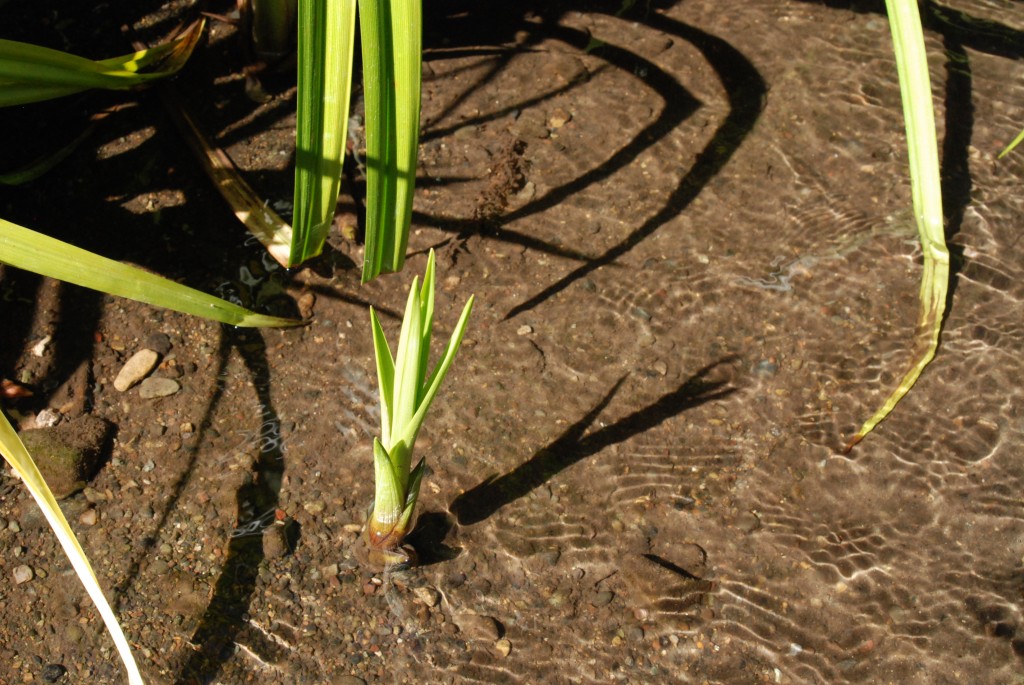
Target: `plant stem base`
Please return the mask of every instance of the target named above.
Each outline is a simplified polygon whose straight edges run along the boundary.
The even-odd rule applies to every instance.
[[[418,564],[418,556],[415,550],[409,545],[401,545],[391,548],[381,548],[372,546],[368,539],[368,528],[356,541],[353,551],[358,562],[363,566],[370,569],[381,571],[399,571],[414,567]]]

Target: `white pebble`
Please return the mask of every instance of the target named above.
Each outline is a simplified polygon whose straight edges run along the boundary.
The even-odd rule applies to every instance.
[[[15,567],[13,570],[14,582],[19,585],[30,581],[33,579],[34,575],[33,569],[29,566],[24,564]]]
[[[118,374],[113,383],[115,388],[120,392],[124,392],[146,377],[155,367],[158,360],[158,355],[154,350],[142,349],[137,352],[127,361]]]

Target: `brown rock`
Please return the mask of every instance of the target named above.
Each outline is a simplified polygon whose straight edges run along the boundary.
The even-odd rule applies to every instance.
[[[28,430],[21,433],[22,440],[35,461],[44,479],[57,499],[63,499],[81,490],[98,473],[102,456],[112,429],[109,423],[98,417],[86,415],[60,425],[48,428]]]
[[[465,636],[471,639],[495,641],[501,637],[502,625],[493,617],[466,612],[453,617],[454,622]]]
[[[148,378],[140,385],[139,394],[142,399],[151,399],[173,395],[179,391],[181,387],[177,381],[167,378]]]

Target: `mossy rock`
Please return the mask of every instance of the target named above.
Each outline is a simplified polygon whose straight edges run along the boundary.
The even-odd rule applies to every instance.
[[[96,474],[102,464],[104,452],[112,432],[112,425],[103,419],[87,415],[53,427],[22,431],[20,436],[46,482],[57,499],[64,499],[83,489]]]

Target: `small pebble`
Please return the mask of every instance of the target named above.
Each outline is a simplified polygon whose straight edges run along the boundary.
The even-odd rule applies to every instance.
[[[528,325],[521,325],[517,330],[517,335],[521,336],[530,335],[533,331],[532,326]]]
[[[286,556],[290,551],[287,536],[287,526],[281,522],[276,522],[266,528],[263,533],[262,543],[264,555],[266,559],[276,559]]]
[[[13,575],[15,583],[19,585],[28,582],[32,580],[34,576],[33,570],[30,566],[22,564],[23,565],[16,566],[13,570]]]
[[[498,653],[503,657],[507,657],[511,653],[512,647],[511,643],[507,638],[503,638],[495,641],[495,648]]]
[[[493,617],[471,613],[463,613],[452,617],[461,632],[471,639],[495,641],[501,637],[501,624]]]
[[[415,587],[413,592],[422,603],[429,607],[434,607],[438,604],[440,597],[440,593],[434,588],[430,586]]]
[[[162,332],[158,332],[150,335],[145,339],[144,343],[147,348],[154,351],[160,355],[166,355],[170,350],[172,345],[168,335]]]
[[[120,392],[125,392],[143,379],[155,368],[159,355],[152,349],[142,349],[135,353],[124,365],[115,379],[113,385]]]
[[[533,181],[527,181],[522,188],[515,196],[516,200],[523,203],[531,201],[536,195],[536,187]]]
[[[48,664],[43,670],[41,676],[44,682],[49,683],[55,683],[61,679],[67,673],[67,669],[62,664]]]
[[[603,591],[596,594],[590,603],[595,607],[602,607],[608,605],[614,597],[614,592],[610,591]]]
[[[659,360],[653,363],[653,367],[654,371],[660,375],[664,377],[667,373],[668,368],[666,362]]]
[[[32,352],[37,357],[42,357],[45,353],[48,346],[52,339],[52,335],[46,335],[32,347]]]
[[[61,414],[53,409],[46,408],[40,411],[35,418],[35,426],[38,428],[45,428],[57,425],[61,419]]]
[[[557,129],[562,127],[572,119],[571,114],[560,108],[555,108],[549,117],[547,123],[550,129]]]
[[[142,399],[151,399],[173,395],[179,391],[181,387],[179,383],[173,379],[163,378],[148,378],[140,384],[139,394]]]
[[[92,526],[96,524],[98,520],[98,513],[96,509],[90,507],[82,512],[79,516],[79,522],[86,526]]]
[[[310,319],[313,315],[316,298],[315,294],[309,291],[305,292],[298,298],[297,305],[300,316],[304,319]]]

